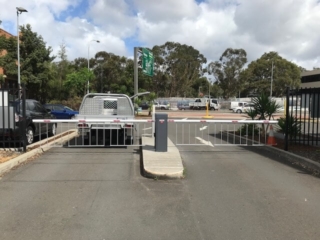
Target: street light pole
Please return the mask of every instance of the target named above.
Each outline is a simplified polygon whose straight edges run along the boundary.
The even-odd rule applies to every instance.
[[[98,40],[91,40],[90,42],[89,40],[88,47],[88,60],[87,58],[88,62],[88,73],[90,71],[89,60],[89,55],[90,47],[90,43],[94,41],[98,43],[100,43],[100,41]],[[89,93],[89,78],[88,76],[87,89],[87,93]]]
[[[273,76],[273,69],[274,63],[273,65],[273,61],[272,59],[272,63],[271,76],[271,82],[270,95],[270,100],[272,97],[272,90]]]
[[[27,10],[21,7],[16,7],[17,11],[17,50],[18,66],[18,86],[20,90],[21,79],[20,81],[20,54],[19,37],[19,14],[21,14],[23,12],[27,12]]]

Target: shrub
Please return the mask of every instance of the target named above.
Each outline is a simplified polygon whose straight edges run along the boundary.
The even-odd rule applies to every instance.
[[[255,125],[257,124],[250,123],[248,124],[246,124],[242,126],[238,129],[238,134],[251,136],[254,135],[258,135],[259,133],[259,128]]]
[[[301,123],[297,118],[293,116],[289,116],[288,129],[288,136],[292,137],[295,136],[296,136],[301,133]],[[280,128],[279,132],[284,133],[285,133],[286,129],[286,119],[285,117],[281,117],[278,121],[278,124]]]

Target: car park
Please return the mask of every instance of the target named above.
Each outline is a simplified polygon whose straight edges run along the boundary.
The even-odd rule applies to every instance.
[[[26,134],[26,140],[27,144],[32,144],[37,136],[46,134],[52,136],[56,134],[56,123],[47,123],[37,124],[33,123],[33,120],[38,119],[56,119],[56,117],[50,113],[50,111],[46,110],[43,105],[39,102],[35,100],[31,99],[26,99],[25,105],[26,107],[26,117],[25,126],[24,126],[22,106],[22,100],[13,101],[9,102],[9,105],[6,116],[2,115],[5,111],[0,111],[1,119],[6,119],[5,124],[1,120],[0,129],[0,139],[8,139],[16,141],[22,141],[23,134]]]
[[[51,114],[55,116],[58,119],[74,119],[75,117],[75,116],[79,114],[79,112],[74,110],[69,107],[65,106],[61,104],[45,104],[44,106],[47,110],[51,111]]]

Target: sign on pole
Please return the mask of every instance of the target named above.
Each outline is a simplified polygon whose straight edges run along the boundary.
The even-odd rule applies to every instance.
[[[142,69],[143,73],[149,76],[153,76],[153,75],[154,57],[152,53],[148,49],[144,48],[142,50]]]

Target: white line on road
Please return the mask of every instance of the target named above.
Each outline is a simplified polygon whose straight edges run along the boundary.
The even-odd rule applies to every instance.
[[[209,141],[207,141],[199,137],[196,137],[196,139],[200,141],[202,143],[209,146],[214,147],[212,143]]]
[[[151,127],[142,129],[143,130],[148,130],[153,128]]]
[[[183,118],[185,119],[181,119],[183,120],[187,120],[189,118]]]
[[[201,128],[198,130],[202,131],[208,128],[206,127],[208,126],[205,126]]]

